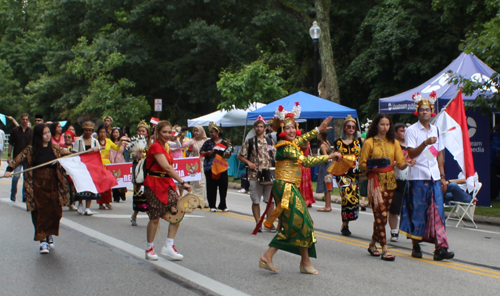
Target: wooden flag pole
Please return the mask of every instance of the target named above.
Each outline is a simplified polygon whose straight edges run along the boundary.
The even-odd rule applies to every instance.
[[[88,153],[93,152],[95,151],[91,150],[88,150],[86,151],[85,151],[68,155],[61,157],[45,163],[26,169],[25,170],[14,173],[12,173],[12,177],[14,175],[16,175],[29,171],[45,166],[50,165],[58,161],[59,159],[72,157],[77,156]],[[0,178],[5,178],[5,176],[1,176]]]

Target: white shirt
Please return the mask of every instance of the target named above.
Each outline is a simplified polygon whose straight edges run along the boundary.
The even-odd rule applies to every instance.
[[[2,155],[4,149],[5,139],[5,135],[4,131],[0,129],[0,155]]]
[[[437,139],[435,144],[426,146],[420,155],[415,158],[416,164],[409,169],[408,180],[440,180],[440,173],[437,160],[437,157],[433,157],[430,161],[425,154],[425,151],[429,149],[432,145],[437,151],[441,151],[445,148],[443,143],[438,135],[438,128],[431,124],[428,132],[419,120],[418,122],[408,127],[405,133],[405,139],[408,148],[416,148],[426,140],[431,137],[436,137]]]

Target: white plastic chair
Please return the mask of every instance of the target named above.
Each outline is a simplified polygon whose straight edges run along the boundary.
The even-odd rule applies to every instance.
[[[458,221],[455,227],[457,227],[462,222],[465,228],[467,226],[463,220],[466,216],[470,220],[475,228],[478,228],[474,220],[474,213],[477,200],[477,195],[480,190],[482,186],[482,182],[477,182],[472,195],[472,200],[468,203],[454,201],[450,201],[451,210],[446,220],[446,224],[450,220],[456,220]]]

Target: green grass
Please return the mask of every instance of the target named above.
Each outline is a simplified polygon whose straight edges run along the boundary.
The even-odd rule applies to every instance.
[[[496,200],[491,202],[491,207],[483,207],[477,206],[475,210],[475,214],[477,215],[493,217],[500,217],[500,201],[498,200]]]

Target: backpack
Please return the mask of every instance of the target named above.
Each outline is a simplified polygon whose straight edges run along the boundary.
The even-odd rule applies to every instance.
[[[250,159],[250,157],[254,148],[254,143],[256,152],[258,149],[256,138],[257,137],[253,137],[249,139],[248,140],[248,146],[249,144],[247,158]],[[270,157],[271,161],[273,164],[274,167],[274,159],[273,154],[271,150],[268,150]],[[265,137],[267,144],[272,146],[272,139]],[[255,138],[255,143],[254,141]]]
[[[149,168],[146,168],[146,157],[143,157],[141,160],[133,162],[132,171],[132,182],[135,184],[142,184],[144,181],[147,174],[155,163],[156,163],[156,159],[155,158]]]

